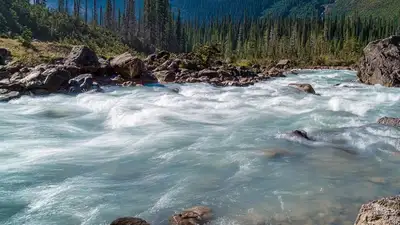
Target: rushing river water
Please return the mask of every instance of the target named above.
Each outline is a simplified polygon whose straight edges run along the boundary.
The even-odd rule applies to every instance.
[[[400,116],[400,89],[364,85],[354,82],[356,73],[349,71],[327,71],[308,71],[244,88],[234,87],[219,88],[204,84],[172,85],[181,89],[179,94],[164,88],[108,88],[105,93],[83,94],[76,96],[56,95],[34,98],[26,96],[0,105],[0,225],[104,225],[121,216],[139,216],[154,225],[168,224],[167,218],[176,211],[196,205],[210,206],[215,212],[214,224],[255,224],[263,220],[273,224],[353,224],[361,203],[384,196],[397,194],[400,187],[400,129],[376,124],[377,119],[384,116]],[[321,96],[306,94],[288,86],[292,82],[310,82]],[[317,141],[313,142],[294,138],[286,134],[295,129],[303,129]],[[271,149],[281,149],[294,153],[284,157],[270,158],[263,153]]]

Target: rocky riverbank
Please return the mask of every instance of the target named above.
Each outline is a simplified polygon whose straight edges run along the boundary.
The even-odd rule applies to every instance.
[[[400,224],[400,196],[394,196],[392,197],[388,197],[366,203],[362,205],[356,218],[354,225],[396,225]],[[207,224],[215,218],[211,208],[204,206],[195,206],[173,215],[168,220],[170,225],[198,225]],[[268,223],[266,219],[259,215],[249,214],[247,218],[242,218],[248,224],[266,225],[267,224],[283,224],[288,225],[296,223],[289,221],[276,221],[272,220]],[[151,225],[146,220],[134,217],[122,217],[113,221],[110,225]],[[337,222],[337,220],[331,217],[332,224]]]
[[[101,91],[101,86],[107,85],[132,86],[158,82],[163,83],[189,83],[204,82],[219,86],[246,86],[275,77],[284,77],[285,70],[281,67],[262,67],[256,64],[249,68],[236,66],[217,60],[204,63],[199,57],[192,54],[171,55],[168,51],[150,55],[143,60],[128,53],[116,56],[110,59],[106,59],[97,56],[95,52],[84,46],[75,46],[67,57],[53,60],[53,62],[32,67],[27,67],[17,62],[12,62],[11,53],[5,48],[0,49],[0,71],[0,101],[6,101],[24,95],[45,95],[51,93],[75,94],[90,91]]]

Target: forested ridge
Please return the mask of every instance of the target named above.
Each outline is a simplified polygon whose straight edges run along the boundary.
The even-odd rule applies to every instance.
[[[143,3],[133,0],[120,1],[112,0],[107,0],[105,5],[98,0],[59,0],[51,9],[47,9],[46,1],[40,0],[35,0],[34,4],[30,4],[28,0],[0,0],[3,7],[0,8],[0,33],[7,36],[16,37],[27,31],[32,32],[32,37],[41,40],[58,41],[70,43],[84,43],[96,49],[112,51],[123,51],[129,46],[139,51],[151,52],[153,47],[174,52],[189,52],[204,44],[217,46],[221,51],[221,57],[231,61],[244,61],[277,60],[283,58],[288,58],[303,64],[346,65],[354,63],[358,58],[363,46],[370,41],[399,33],[400,29],[400,17],[365,16],[358,14],[323,14],[312,12],[311,5],[329,3],[332,1],[318,0],[253,1],[265,4],[272,4],[268,7],[280,9],[291,9],[290,12],[294,14],[293,5],[300,5],[311,8],[307,10],[299,10],[308,16],[280,16],[263,10],[263,17],[255,17],[251,7],[242,9],[243,15],[239,18],[231,14],[204,18],[184,19],[181,11],[176,7],[180,0],[144,0]],[[198,1],[199,10],[211,0]],[[231,10],[237,7],[232,0]],[[256,4],[260,10],[266,8]],[[340,0],[334,4],[339,4]]]
[[[314,15],[320,15],[325,13],[332,14],[341,14],[345,13],[349,15],[357,14],[363,16],[371,16],[394,17],[400,15],[400,1],[396,0],[306,0],[195,0],[170,0],[172,9],[175,13],[180,8],[183,19],[194,19],[192,18],[209,19],[229,15],[237,18],[241,18],[245,15],[256,18],[271,15],[283,17],[289,16],[292,17],[308,17]],[[58,0],[47,0],[47,4],[51,7],[57,8]],[[136,0],[137,10],[142,8],[144,0]],[[97,5],[105,7],[107,0],[98,0]],[[124,1],[116,1],[117,8],[124,8]],[[68,0],[68,6],[73,9],[73,0]],[[93,8],[93,1],[88,1],[89,9]],[[89,17],[92,15],[89,10]],[[81,3],[84,4],[83,0]]]

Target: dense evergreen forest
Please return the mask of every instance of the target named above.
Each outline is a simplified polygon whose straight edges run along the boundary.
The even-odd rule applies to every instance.
[[[140,39],[141,45],[152,46],[174,52],[189,52],[201,45],[205,44],[218,46],[223,56],[231,61],[244,60],[274,60],[286,58],[305,64],[326,64],[344,65],[353,63],[357,60],[362,49],[369,41],[395,34],[400,33],[400,17],[374,17],[370,16],[335,14],[323,15],[310,11],[309,16],[281,16],[266,13],[262,18],[255,17],[251,15],[252,10],[241,10],[245,13],[239,18],[229,15],[205,18],[183,19],[179,9],[173,10],[169,0],[144,0],[142,6],[134,0],[125,0],[122,7],[118,6],[115,0],[107,0],[105,5],[99,4],[98,0],[58,0],[55,8],[49,10],[46,6],[46,0],[35,0],[34,4],[29,4],[29,0],[0,0],[0,34],[14,36],[19,35],[27,30],[31,31],[34,38],[41,40],[66,41],[70,43],[85,43],[96,48],[108,47],[114,49],[118,48],[123,49],[125,45],[135,47]],[[307,2],[305,0],[274,1],[274,7],[280,8],[277,2],[298,4]],[[319,4],[330,2],[316,0]],[[305,8],[308,4],[302,4]]]
[[[202,20],[229,15],[235,18],[243,18],[245,13],[247,16],[256,18],[271,15],[279,17],[307,17],[317,15],[332,14],[340,14],[368,16],[394,17],[400,15],[400,1],[396,0],[194,0],[170,0],[172,11],[176,13],[180,8],[182,16],[185,20],[197,18]],[[53,8],[57,8],[58,0],[47,0],[47,5]],[[137,8],[137,14],[142,8],[144,0],[136,0]],[[125,2],[120,0],[116,2],[116,7],[122,9]],[[105,7],[107,0],[98,0],[97,5]],[[89,17],[91,17],[91,10],[93,6],[93,1],[89,0],[88,4],[89,8]],[[73,10],[73,0],[69,0],[68,6]],[[82,5],[85,2],[81,0]]]

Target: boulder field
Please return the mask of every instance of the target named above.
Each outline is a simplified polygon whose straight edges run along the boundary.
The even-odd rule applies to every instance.
[[[260,81],[266,80],[275,77],[283,77],[284,69],[272,68],[262,68],[257,65],[250,68],[244,67],[239,67],[219,61],[204,65],[191,53],[176,55],[164,51],[150,55],[144,61],[128,52],[108,59],[97,56],[95,52],[85,46],[74,46],[69,55],[62,59],[58,59],[48,64],[42,64],[35,67],[26,67],[11,59],[11,52],[4,48],[0,49],[0,101],[6,101],[24,95],[43,95],[51,93],[69,93],[73,94],[90,91],[102,91],[101,86],[108,85],[133,86],[149,83],[167,83],[171,82],[178,83],[192,83],[203,82],[218,86],[248,86]]]

